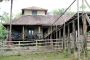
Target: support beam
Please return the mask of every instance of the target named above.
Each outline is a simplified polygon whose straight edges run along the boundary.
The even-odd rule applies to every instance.
[[[52,39],[53,33],[53,26],[51,26],[51,34],[50,39],[52,50],[53,48],[53,37]]]
[[[65,43],[65,25],[64,23],[63,30],[63,49],[65,49],[66,48]]]
[[[52,32],[53,29],[53,26],[51,26],[51,32],[50,39],[52,39],[53,30]]]
[[[74,51],[75,53],[76,43],[76,39],[75,35],[76,37],[75,32],[75,21],[74,20],[72,21],[73,25],[73,39],[74,45],[73,49],[74,47]]]
[[[38,30],[38,32],[41,33],[41,27],[39,25]]]
[[[59,31],[59,39],[61,39],[61,28]]]
[[[25,32],[24,34],[25,30],[24,32],[25,29],[23,25],[22,30],[22,38],[24,42],[25,38]]]
[[[68,23],[68,54],[71,54],[71,48],[70,50],[71,45],[70,40],[70,27]]]
[[[41,26],[38,27],[39,39],[42,38],[40,37],[41,33]]]
[[[87,28],[87,22],[85,18],[87,17],[84,15],[82,15],[83,27],[83,34],[85,39],[84,40],[84,48],[83,46],[84,52],[84,56],[87,57],[87,34],[86,36]]]
[[[47,38],[50,39],[50,35],[49,37],[50,32],[49,28],[50,28],[49,26],[48,30],[48,34]]]
[[[58,37],[57,25],[56,26],[56,40]]]

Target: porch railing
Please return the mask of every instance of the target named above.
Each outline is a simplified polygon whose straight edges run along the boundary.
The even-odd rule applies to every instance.
[[[0,50],[17,50],[21,49],[21,50],[34,51],[44,51],[44,50],[48,51],[57,50],[61,50],[63,48],[63,44],[62,39],[41,39],[41,40],[27,41],[0,41]],[[9,43],[10,43],[10,44],[9,45]]]

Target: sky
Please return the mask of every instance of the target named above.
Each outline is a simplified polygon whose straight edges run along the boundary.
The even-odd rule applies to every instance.
[[[24,8],[34,6],[35,6],[48,9],[49,12],[55,9],[60,8],[66,8],[75,0],[13,0],[13,14],[19,13],[23,7]],[[0,2],[0,6],[1,10],[0,8],[0,13],[1,15],[4,11],[9,13],[10,11],[10,2],[6,2],[4,0],[1,4]],[[70,8],[73,8],[74,11],[76,8],[76,3]],[[89,2],[90,0],[86,0]],[[80,0],[80,4],[81,2],[81,0]]]

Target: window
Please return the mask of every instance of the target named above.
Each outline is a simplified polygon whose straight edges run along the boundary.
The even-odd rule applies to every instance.
[[[36,10],[32,10],[32,15],[37,15],[37,11]]]

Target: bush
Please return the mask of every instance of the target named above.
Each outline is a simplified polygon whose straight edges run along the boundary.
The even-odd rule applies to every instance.
[[[2,25],[0,25],[0,40],[5,40],[7,35],[7,32],[4,26]]]

